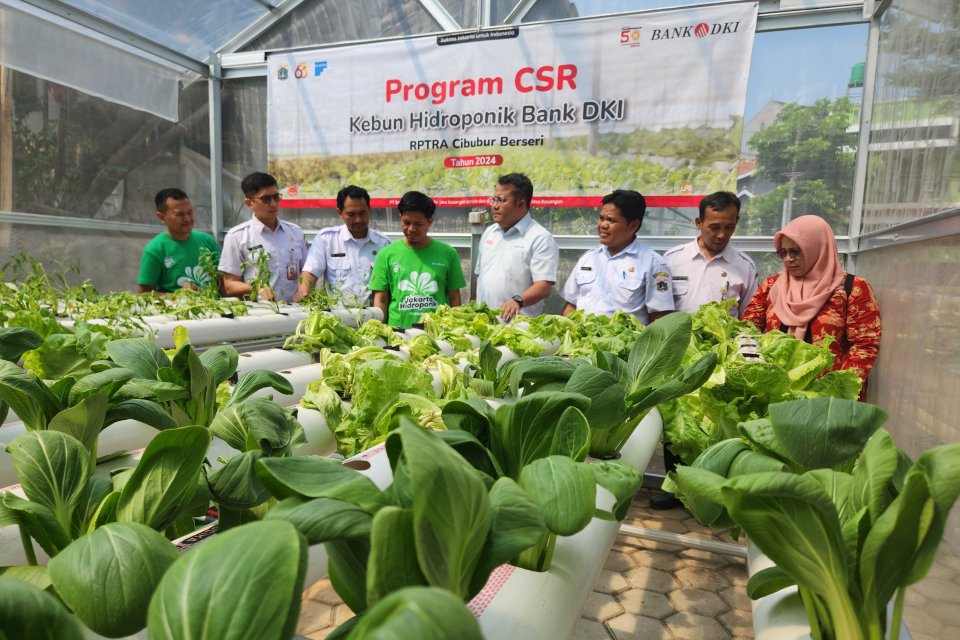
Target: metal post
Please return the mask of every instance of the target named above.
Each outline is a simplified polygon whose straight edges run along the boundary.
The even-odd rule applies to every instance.
[[[219,241],[223,230],[222,189],[222,177],[223,173],[222,158],[222,124],[221,83],[222,73],[219,54],[211,51],[210,76],[208,80],[209,121],[210,137],[210,169],[211,191],[211,221],[212,235]]]
[[[868,154],[879,50],[880,18],[875,16],[870,22],[869,30],[859,133],[850,219],[847,270],[852,272],[856,271],[856,256],[859,250],[859,240],[862,233],[863,211],[867,176]]]
[[[746,546],[728,543],[668,532],[654,530],[622,524],[619,531],[620,534],[673,545],[736,557],[747,558]]]
[[[470,225],[471,233],[470,264],[470,298],[473,302],[477,300],[477,276],[475,272],[476,262],[479,255],[479,244],[480,238],[486,226],[486,209],[482,208],[477,208],[470,211],[468,215],[468,220]]]

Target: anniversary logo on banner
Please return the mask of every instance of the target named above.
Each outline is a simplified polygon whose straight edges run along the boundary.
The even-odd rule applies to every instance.
[[[529,175],[535,187],[534,206],[598,206],[601,197],[616,188],[635,189],[646,195],[651,206],[695,206],[702,194],[735,187],[746,87],[757,16],[757,3],[672,10],[606,18],[516,27],[271,55],[268,59],[268,166],[284,188],[284,207],[335,207],[335,193],[346,184],[357,184],[369,189],[375,207],[394,206],[403,193],[414,188],[433,197],[441,207],[485,206],[498,176],[515,170]]]

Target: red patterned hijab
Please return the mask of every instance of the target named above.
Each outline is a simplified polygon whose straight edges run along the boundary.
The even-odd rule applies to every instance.
[[[782,238],[786,236],[798,245],[803,253],[805,273],[800,278],[792,277],[786,267],[770,290],[770,296],[775,314],[794,336],[803,341],[809,323],[814,319],[836,288],[842,284],[845,274],[839,260],[834,234],[824,218],[813,215],[804,215],[793,220],[774,236],[775,248],[780,251]]]

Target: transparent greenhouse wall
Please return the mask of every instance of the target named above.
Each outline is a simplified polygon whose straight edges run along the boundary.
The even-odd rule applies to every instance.
[[[176,186],[189,193],[197,213],[197,229],[211,230],[208,108],[206,81],[194,82],[180,91],[180,121],[175,123],[38,78],[6,69],[7,86],[4,95],[9,109],[8,130],[12,164],[2,169],[6,173],[0,211],[55,216],[76,219],[77,229],[4,222],[0,236],[0,254],[4,259],[22,252],[40,257],[61,259],[65,266],[77,269],[71,279],[91,279],[100,291],[134,290],[141,250],[154,234],[163,230],[155,216],[154,194],[162,188]],[[155,233],[120,228],[103,232],[82,229],[85,220],[97,220],[98,224],[133,223],[155,226]]]
[[[868,178],[862,230],[867,233],[960,207],[960,5],[954,0],[896,0],[882,19],[872,131],[868,154]],[[889,413],[888,427],[898,444],[912,456],[943,443],[960,441],[960,366],[960,269],[960,235],[868,250],[858,255],[857,272],[871,282],[878,296],[883,322],[883,336],[878,362],[871,377],[869,398]],[[955,511],[945,538],[954,549],[960,549],[960,517]],[[912,234],[922,234],[921,227],[913,227]]]
[[[880,47],[868,158],[868,175],[863,217],[863,232],[874,231],[960,207],[960,4],[955,0],[895,0],[881,20]]]
[[[883,334],[878,362],[870,377],[869,400],[881,406],[891,416],[886,426],[898,444],[912,457],[941,444],[960,441],[960,322],[960,268],[960,235],[948,238],[918,242],[862,253],[858,259],[858,272],[869,280],[877,294],[883,322]],[[955,511],[947,539],[955,549],[960,547],[960,515]]]

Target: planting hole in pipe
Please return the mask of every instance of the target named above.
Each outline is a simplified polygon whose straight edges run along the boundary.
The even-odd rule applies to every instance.
[[[345,466],[355,470],[362,471],[369,469],[371,466],[370,462],[366,460],[351,460],[343,462],[343,466]]]

